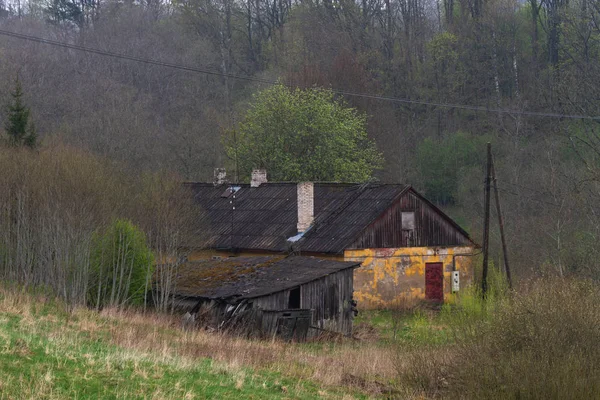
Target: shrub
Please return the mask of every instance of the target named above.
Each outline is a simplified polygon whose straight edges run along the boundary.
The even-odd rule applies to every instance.
[[[600,398],[600,350],[597,345],[600,338],[600,288],[589,281],[577,280],[553,279],[534,281],[528,289],[498,303],[498,307],[485,318],[480,319],[475,330],[456,322],[451,327],[457,334],[457,344],[444,354],[427,349],[414,354],[401,374],[402,380],[429,394],[452,398],[489,398],[493,399],[530,398],[535,399],[562,398]]]
[[[145,234],[128,220],[116,219],[103,234],[94,235],[92,247],[91,262],[92,273],[90,277],[90,302],[97,307],[106,306],[138,305],[144,303],[153,271],[154,258],[146,242]]]

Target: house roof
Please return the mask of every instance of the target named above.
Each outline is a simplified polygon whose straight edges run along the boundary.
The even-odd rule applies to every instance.
[[[259,257],[234,257],[198,262],[188,262],[180,266],[174,284],[175,294],[186,297],[216,299],[250,299],[297,287],[301,285],[349,268],[359,267],[360,262],[343,262],[303,256],[291,256],[284,258],[280,256],[261,256]]]
[[[196,200],[204,210],[203,219],[204,226],[209,227],[204,239],[199,239],[188,247],[261,251],[273,251],[286,252],[293,243],[295,248],[307,253],[341,253],[353,243],[355,239],[397,199],[409,190],[424,199],[409,186],[401,184],[362,184],[314,183],[314,222],[309,230],[299,236],[297,230],[297,183],[274,183],[268,182],[252,188],[249,184],[215,185],[208,183],[185,183],[193,192]],[[455,228],[467,238],[468,234],[451,219],[429,202],[427,202]]]
[[[254,188],[247,184],[236,184],[235,199],[228,189],[231,185],[217,185],[202,183],[187,183],[186,185],[192,190],[196,200],[204,209],[203,221],[209,232],[201,243],[194,243],[194,247],[278,251],[285,252],[290,244],[287,239],[297,234],[297,183],[266,183]],[[339,243],[350,236],[349,228],[355,233],[366,226],[376,215],[384,210],[389,200],[405,189],[406,185],[365,185],[330,183],[314,183],[314,203],[315,225],[320,221],[328,226],[328,231],[318,231],[320,235],[337,229]],[[314,240],[310,241],[310,247],[302,237],[302,251],[317,252],[326,248],[323,246],[313,246]],[[342,221],[338,216],[344,210],[344,225],[333,224],[333,220]],[[315,232],[308,231],[306,236],[318,240]],[[375,198],[376,202],[365,205],[365,200]],[[346,221],[346,216],[352,219]],[[357,199],[358,203],[352,204]]]
[[[346,191],[345,196],[341,196],[334,201],[329,202],[325,208],[319,214],[315,213],[315,221],[312,228],[305,233],[299,242],[299,246],[303,251],[312,252],[341,253],[352,244],[360,233],[386,210],[394,200],[411,188],[409,186],[388,184],[382,185],[371,184],[358,186]]]

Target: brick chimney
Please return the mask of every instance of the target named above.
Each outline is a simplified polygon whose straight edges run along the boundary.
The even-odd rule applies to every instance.
[[[267,183],[267,171],[264,169],[254,169],[252,170],[251,181],[251,187],[258,187],[263,183]]]
[[[226,172],[225,168],[214,168],[214,178],[213,182],[215,186],[224,184],[226,181]]]
[[[307,230],[313,222],[314,218],[314,186],[313,182],[301,182],[297,184],[297,206],[298,214],[297,231],[300,233]]]

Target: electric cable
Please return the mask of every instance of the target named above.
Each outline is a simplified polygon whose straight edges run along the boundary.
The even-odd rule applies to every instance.
[[[44,38],[0,29],[0,34],[9,37],[75,50],[152,65],[165,67],[204,74],[260,83],[271,85],[275,85],[281,82],[266,79],[223,72],[144,58],[67,43]],[[457,109],[500,114],[520,115],[551,118],[572,119],[600,121],[600,116],[594,116],[571,114],[565,114],[549,112],[543,112],[494,108],[462,104],[437,102],[394,97],[365,93],[353,92],[340,89],[332,88],[331,91],[336,94],[347,96],[364,98],[397,103],[412,104],[445,108]]]

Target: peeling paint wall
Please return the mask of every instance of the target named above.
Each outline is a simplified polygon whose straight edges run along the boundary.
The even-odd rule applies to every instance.
[[[444,267],[444,293],[445,299],[451,292],[451,277],[454,263],[456,268],[460,273],[460,291],[470,284],[473,278],[472,257],[464,256],[473,253],[473,248],[465,245],[460,247],[415,247],[345,250],[344,255],[344,261],[358,261],[362,263],[361,267],[356,269],[354,275],[354,299],[357,300],[359,309],[388,308],[406,305],[417,300],[425,299],[425,263],[442,262]]]

